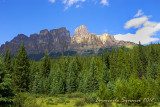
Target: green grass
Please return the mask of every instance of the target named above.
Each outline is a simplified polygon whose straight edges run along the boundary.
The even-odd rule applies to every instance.
[[[50,98],[52,97],[48,97],[48,98],[37,98],[37,103],[43,107],[75,107],[76,100],[77,101],[81,99],[82,98],[74,98],[66,99],[68,98],[64,99],[68,101],[66,103],[64,102],[59,102],[59,98],[57,97],[52,98],[52,101],[53,99],[53,104],[47,104],[48,99],[49,98]],[[98,104],[86,104],[82,107],[98,107]]]
[[[131,49],[132,49],[136,46],[138,45],[131,45],[129,46],[125,46],[126,48]]]
[[[18,96],[13,100],[17,102],[16,105],[21,104],[22,106],[23,107],[99,107],[99,104],[95,102],[95,93],[89,94],[85,94],[78,92],[74,92],[76,93],[66,94],[62,94],[51,96],[49,96],[41,94],[37,94],[23,93],[18,94]],[[112,107],[130,107],[124,104],[112,103],[111,103],[107,106]],[[160,105],[160,103],[159,103],[156,105],[152,107],[159,107]],[[140,107],[138,106],[133,106],[136,107]]]
[[[43,107],[82,107],[80,106],[76,106],[76,104],[80,103],[84,103],[83,106],[84,107],[99,107],[97,103],[92,104],[91,102],[91,104],[87,104],[84,100],[83,94],[77,93],[71,93],[73,94],[59,95],[58,95],[50,97],[46,97],[42,96],[43,97],[36,98],[37,103]]]

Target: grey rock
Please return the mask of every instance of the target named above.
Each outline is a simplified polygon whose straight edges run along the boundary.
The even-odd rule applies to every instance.
[[[9,42],[7,42],[0,47],[0,54],[4,54],[6,50],[10,49],[12,54],[16,54],[19,50],[19,49],[21,45],[23,41],[24,43],[24,45],[28,54],[38,54],[43,53],[46,51],[50,52],[48,53],[55,52],[62,52],[70,50],[73,50],[80,51],[94,49],[92,50],[97,50],[101,48],[112,47],[125,46],[136,45],[135,43],[123,41],[119,41],[114,38],[114,36],[105,33],[101,35],[97,35],[93,33],[89,33],[85,25],[83,25],[75,29],[74,36],[71,36],[69,31],[64,27],[58,29],[54,29],[49,31],[47,29],[41,30],[39,34],[31,34],[30,37],[25,36],[27,35],[21,34],[18,35]]]

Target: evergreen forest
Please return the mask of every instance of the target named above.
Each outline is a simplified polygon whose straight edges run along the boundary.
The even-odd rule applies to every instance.
[[[89,107],[107,107],[140,106],[144,107],[145,106],[159,106],[160,96],[160,44],[152,44],[144,46],[140,43],[132,49],[127,49],[124,47],[112,48],[112,51],[104,51],[100,56],[94,55],[95,56],[80,57],[77,53],[75,57],[66,56],[62,54],[59,58],[55,59],[51,59],[46,50],[45,57],[40,61],[29,60],[26,50],[23,43],[22,44],[17,55],[12,56],[11,52],[8,49],[5,54],[0,56],[0,107],[53,107],[63,107],[67,107],[67,103],[72,104],[75,106],[86,106],[92,105]],[[69,99],[76,98],[74,102]]]

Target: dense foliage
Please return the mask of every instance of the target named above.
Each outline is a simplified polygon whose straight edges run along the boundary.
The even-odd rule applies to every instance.
[[[123,47],[114,48],[109,52],[103,52],[100,57],[95,55],[91,57],[79,57],[77,53],[75,57],[71,57],[62,55],[61,58],[51,60],[47,52],[42,60],[38,62],[33,61],[29,61],[23,43],[18,53],[12,60],[9,51],[7,51],[5,56],[1,58],[0,69],[0,90],[6,89],[0,93],[0,104],[2,104],[4,98],[6,101],[9,105],[11,103],[10,96],[12,96],[11,91],[11,85],[13,88],[15,93],[24,92],[29,92],[35,94],[44,94],[48,95],[65,94],[76,92],[81,92],[85,94],[92,93],[96,93],[97,97],[97,102],[99,102],[100,106],[106,106],[112,102],[104,102],[101,100],[113,100],[113,103],[115,100],[119,103],[130,105],[151,106],[155,104],[160,101],[160,90],[159,92],[160,84],[160,44],[151,44],[146,46],[142,46],[139,42],[139,45],[130,50]],[[12,82],[8,81],[12,78]]]

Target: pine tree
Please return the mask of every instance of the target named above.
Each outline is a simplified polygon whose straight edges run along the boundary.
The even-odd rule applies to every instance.
[[[77,74],[82,71],[82,66],[80,62],[80,60],[77,52],[76,54],[75,60],[77,72],[79,72]]]
[[[40,85],[39,80],[40,82],[40,77],[38,72],[36,72],[35,77],[32,88],[32,93],[36,94],[39,93],[40,93]]]
[[[30,65],[29,82],[30,84],[29,84],[29,91],[32,91],[33,90],[32,87],[33,87],[37,75],[40,76],[38,65],[35,62],[31,62],[31,64],[30,64],[31,66]],[[38,74],[37,73],[38,73]],[[39,80],[38,81],[39,81]]]
[[[67,58],[66,58],[63,60],[61,69],[64,82],[63,80],[64,92],[65,94],[67,91],[67,85],[66,81],[67,77],[68,67],[70,62],[70,58],[68,54]],[[60,67],[60,64],[57,65]]]
[[[128,83],[129,87],[129,90],[128,99],[139,100],[143,100],[143,98],[142,94],[143,94],[145,90],[144,89],[144,85],[142,81],[138,78],[136,73],[135,73],[131,74],[131,75],[129,79],[129,85]]]
[[[26,50],[25,51],[24,43],[22,43],[21,47],[18,54],[17,55],[15,60],[15,64],[13,76],[12,76],[15,88],[15,91],[28,91],[29,87],[29,68],[30,66]]]
[[[116,75],[119,77],[121,74],[125,66],[125,60],[123,59],[125,59],[123,47],[120,47],[119,50],[118,54],[117,63]]]
[[[112,51],[110,57],[110,69],[111,77],[112,81],[115,81],[117,78],[117,54],[112,47]]]
[[[42,87],[43,91],[42,89],[43,94],[49,94],[50,92],[50,83],[49,78],[44,78],[43,83],[43,89]]]
[[[98,81],[98,71],[97,67],[95,63],[95,61],[96,60],[92,59],[89,72],[91,72],[91,79],[92,83],[91,81],[91,86],[93,89],[93,91],[96,91],[97,90],[99,86]]]
[[[160,71],[157,75],[156,82],[156,88],[155,92],[156,90],[156,96],[159,103],[160,100],[160,89],[159,91],[160,85]]]
[[[108,68],[104,63],[103,66],[102,72],[100,78],[101,80],[102,78],[102,80],[106,85],[110,80],[111,82],[111,79],[110,72]]]
[[[11,52],[8,50],[7,50],[4,56],[4,65],[6,70],[10,72],[8,73],[12,73],[13,70],[11,62]]]
[[[13,101],[13,95],[14,97],[13,91],[11,87],[11,77],[9,73],[5,70],[1,60],[2,60],[0,57],[0,106],[3,107],[8,107],[12,105]]]
[[[90,66],[89,72],[88,70],[85,74],[84,81],[85,92],[90,92],[88,93],[93,92],[94,92],[98,90],[99,86],[98,80],[99,78],[98,77],[98,73],[97,68],[95,62],[95,61],[96,60],[92,59]]]
[[[47,51],[46,50],[45,55],[43,59],[42,64],[41,76],[46,78],[47,77],[49,76],[51,66],[50,59],[50,58]]]
[[[76,69],[76,65],[74,60],[71,62],[70,62],[68,70],[67,79],[67,91],[68,93],[75,92],[77,90],[78,86],[76,72],[77,72]]]
[[[146,55],[144,51],[144,49],[140,42],[139,41],[138,50],[138,56],[140,60],[140,63],[142,63],[142,67],[143,67],[142,71],[143,75],[146,71],[147,62]]]
[[[99,89],[96,94],[97,94],[98,98],[97,101],[100,100],[102,100],[102,102],[99,102],[99,106],[102,107],[100,106],[104,107],[107,107],[107,103],[105,102],[103,102],[103,100],[107,100],[107,94],[111,94],[112,93],[107,93],[106,86],[106,84],[102,82],[101,81],[99,88]]]
[[[57,67],[55,71],[51,71],[50,77],[52,78],[51,83],[51,94],[63,94],[64,92],[64,79],[62,71],[61,72],[60,68],[58,64]]]
[[[143,71],[143,67],[142,63],[140,59],[140,56],[138,54],[138,50],[136,47],[132,52],[131,58],[132,57],[131,59],[132,71],[131,73],[137,73],[138,77],[141,78],[143,76],[144,72]]]
[[[102,55],[102,60],[105,64],[108,70],[109,68],[110,70],[110,63],[109,56],[110,58],[109,51],[106,52],[105,51]]]
[[[156,84],[155,80],[154,80],[151,78],[146,78],[148,79],[144,78],[142,79],[144,86],[144,90],[142,94],[141,94],[143,99],[146,98],[156,98]],[[140,104],[140,106],[153,106],[155,103],[156,99],[153,101],[155,102],[149,103],[145,101],[145,102]]]
[[[80,79],[78,87],[78,91],[85,93],[85,89],[84,84],[85,80],[84,82],[85,78],[84,80],[84,75],[82,75],[82,71],[80,74],[79,72],[79,77]]]
[[[117,79],[115,88],[114,89],[114,94],[115,98],[122,99],[124,96],[127,100],[128,98],[129,92],[129,88],[128,83],[125,79],[119,80],[121,79]]]
[[[147,67],[147,71],[146,76],[147,78],[151,78],[155,80],[156,79],[158,66],[156,63],[152,62],[149,61]]]

